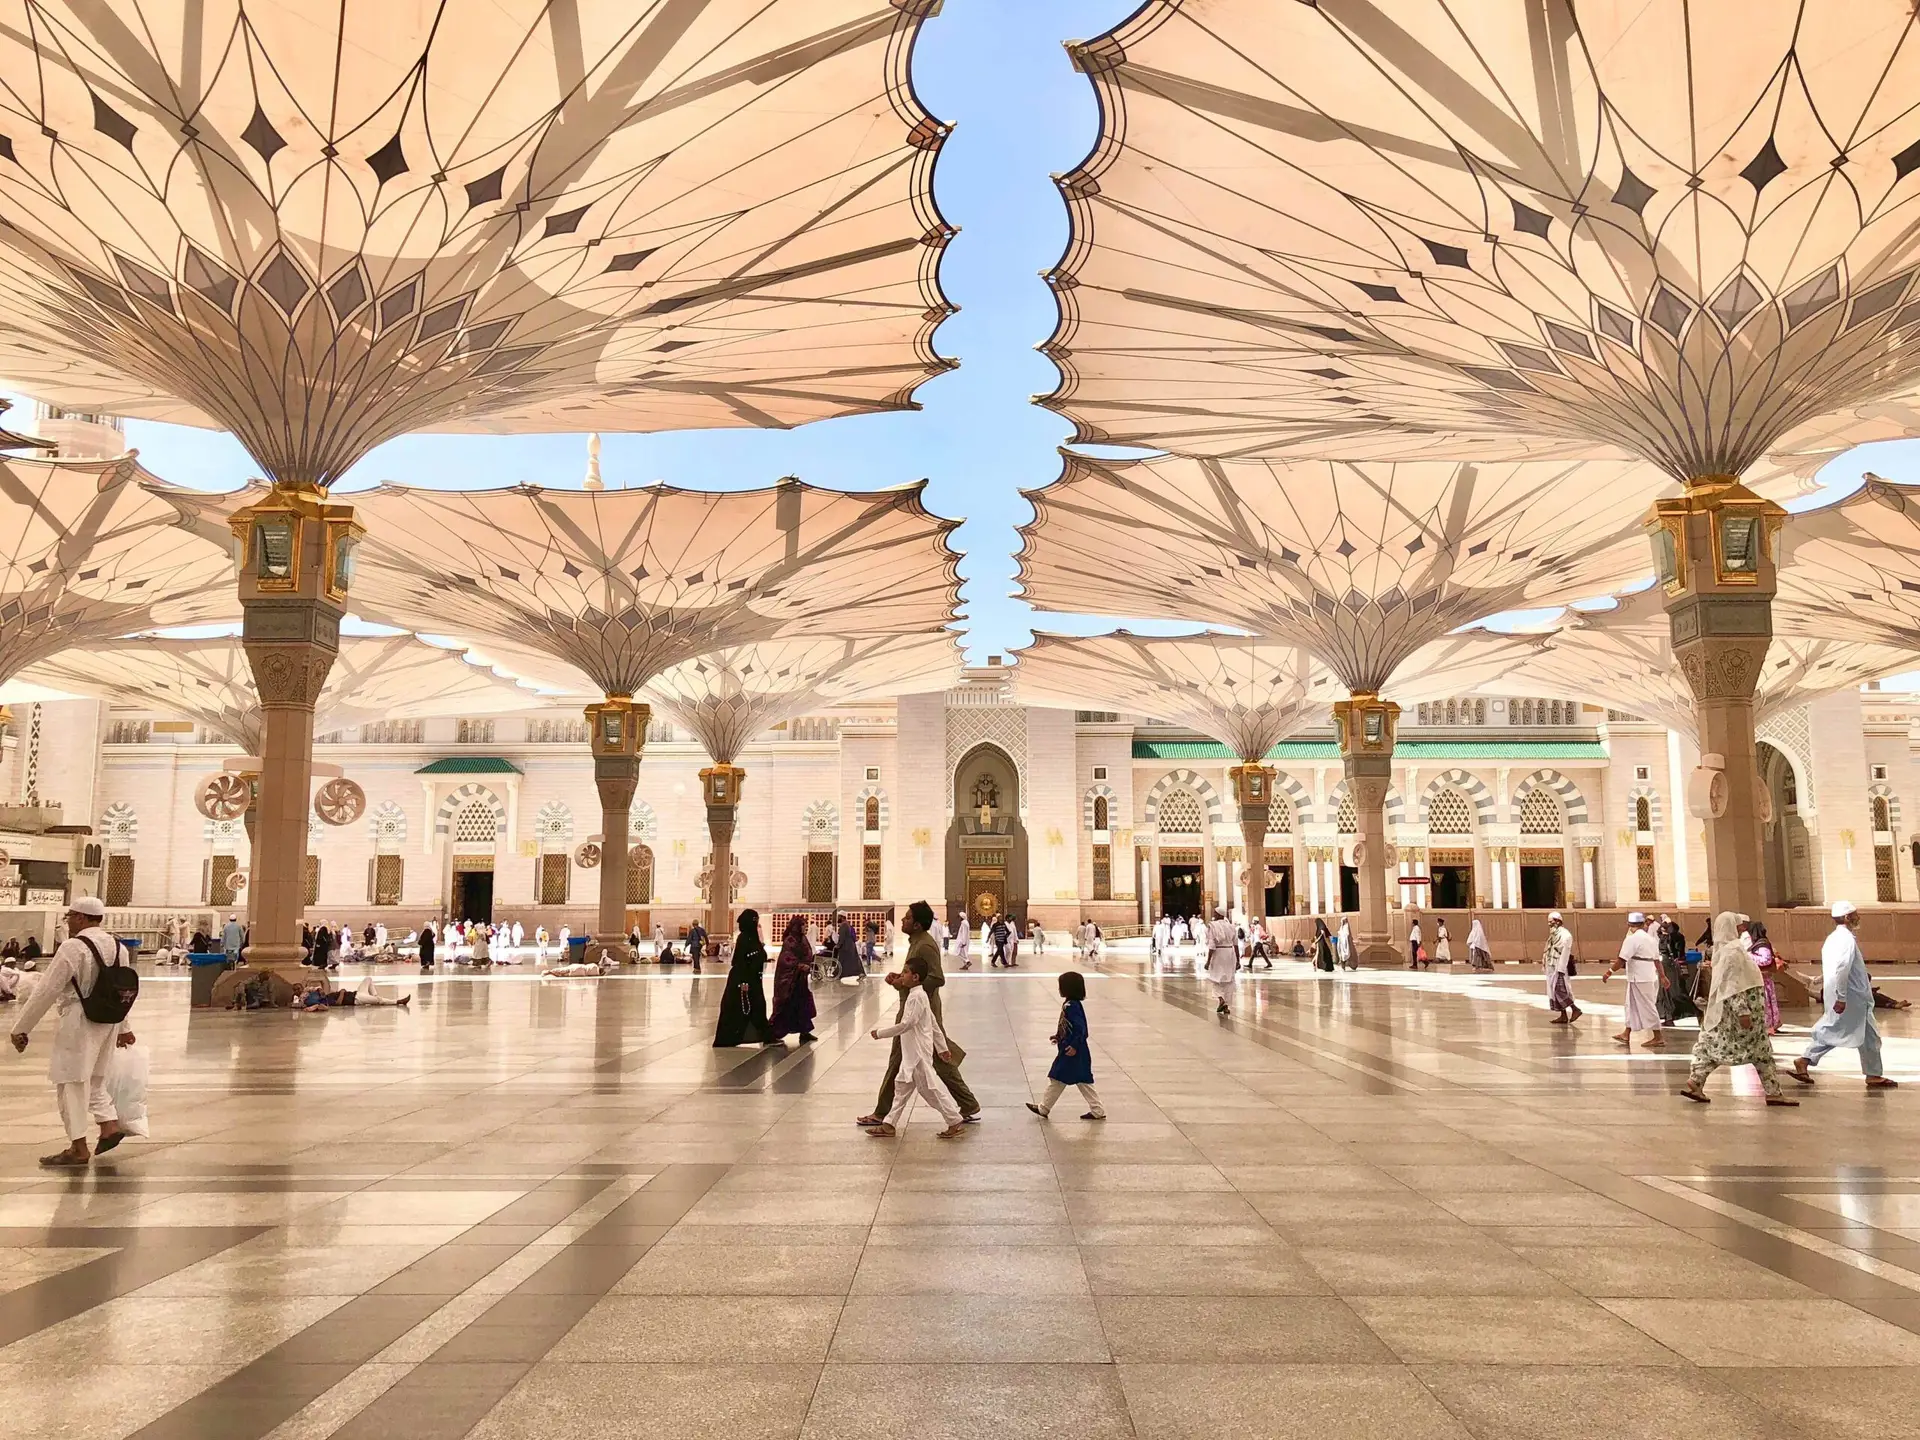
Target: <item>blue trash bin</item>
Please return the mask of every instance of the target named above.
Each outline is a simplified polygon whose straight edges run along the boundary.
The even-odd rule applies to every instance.
[[[206,953],[189,953],[188,960],[190,971],[190,1006],[197,1008],[210,1008],[213,1004],[213,990],[218,980],[232,968],[224,952]]]
[[[566,963],[573,964],[584,963],[586,959],[586,951],[589,941],[589,937],[584,935],[568,936]]]

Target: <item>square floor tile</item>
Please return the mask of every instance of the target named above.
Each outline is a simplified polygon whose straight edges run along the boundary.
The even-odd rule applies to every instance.
[[[1131,1440],[1135,1433],[1114,1367],[1065,1364],[932,1365],[928,1364],[872,1365],[829,1364],[823,1371],[801,1434],[803,1440],[1060,1440]]]
[[[1078,1248],[1071,1245],[1056,1247],[929,1246],[867,1248],[851,1286],[854,1295],[962,1294],[1039,1296],[1060,1295],[1086,1295],[1090,1293]]]
[[[1459,1364],[1518,1365],[1574,1362],[1595,1365],[1659,1366],[1684,1364],[1677,1353],[1659,1344],[1592,1301],[1511,1296],[1367,1296],[1350,1298],[1348,1303],[1400,1358],[1411,1364]]]
[[[954,1363],[1103,1363],[1111,1357],[1092,1299],[1072,1297],[1042,1298],[971,1295],[914,1295],[910,1296],[855,1296],[845,1304],[829,1355],[833,1361],[891,1361],[901,1356],[903,1344],[920,1354],[941,1356]]]
[[[1685,1299],[1611,1299],[1600,1302],[1613,1313],[1700,1366],[1850,1367],[1884,1365],[1920,1365],[1920,1336],[1836,1300],[1818,1299],[1689,1300]]]
[[[1790,1440],[1778,1417],[1717,1382],[1717,1378],[1689,1368],[1636,1368],[1580,1363],[1569,1353],[1568,1364],[1557,1366],[1478,1364],[1416,1368],[1415,1374],[1442,1405],[1479,1440],[1672,1440],[1684,1436],[1710,1436],[1717,1440]]]
[[[808,1362],[824,1359],[842,1305],[837,1296],[714,1296],[621,1294],[601,1299],[553,1348],[549,1358],[555,1361],[640,1363],[698,1361]]]
[[[1533,1265],[1503,1247],[1470,1239],[1462,1242],[1380,1243],[1364,1246],[1302,1243],[1299,1254],[1336,1292],[1345,1295],[1464,1295],[1567,1296],[1573,1292],[1549,1273]]]
[[[706,1295],[846,1295],[862,1254],[860,1246],[741,1246],[685,1244],[653,1247],[613,1286],[613,1294]]]
[[[1178,1361],[1228,1363],[1251,1361],[1392,1362],[1393,1355],[1343,1301],[1328,1297],[1099,1297],[1099,1317],[1117,1361]]]
[[[1470,1435],[1408,1371],[1392,1365],[1298,1364],[1131,1364],[1120,1366],[1120,1380],[1138,1440],[1390,1440],[1471,1440]]]
[[[795,1440],[821,1369],[816,1365],[735,1364],[585,1364],[548,1362],[536,1365],[470,1433],[467,1440],[603,1440],[616,1417],[643,1417],[647,1440]]]
[[[1094,1293],[1099,1295],[1232,1296],[1328,1294],[1331,1289],[1300,1254],[1288,1247],[1275,1244],[1217,1249],[1183,1246],[1106,1246],[1082,1248],[1080,1255]]]

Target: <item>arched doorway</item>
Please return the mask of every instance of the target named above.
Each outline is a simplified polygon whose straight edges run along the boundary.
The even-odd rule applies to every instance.
[[[1028,916],[1028,837],[1019,815],[1019,773],[1011,757],[997,746],[984,742],[966,753],[955,768],[953,779],[953,820],[949,826],[946,849],[946,885],[950,923],[956,923],[963,911],[974,928],[1004,912],[1023,926]]]
[[[1767,902],[1770,907],[1786,907],[1812,903],[1812,838],[1800,809],[1800,778],[1793,763],[1785,753],[1767,742],[1756,744],[1756,761],[1767,800],[1769,818],[1762,828]]]

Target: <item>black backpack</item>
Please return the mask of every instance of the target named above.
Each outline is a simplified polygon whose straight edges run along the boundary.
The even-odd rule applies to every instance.
[[[90,992],[81,994],[76,980],[70,981],[80,1001],[84,1016],[91,1023],[117,1025],[125,1021],[137,998],[140,978],[133,966],[120,962],[120,946],[115,942],[112,960],[102,957],[91,941],[80,935],[99,963],[95,982]]]

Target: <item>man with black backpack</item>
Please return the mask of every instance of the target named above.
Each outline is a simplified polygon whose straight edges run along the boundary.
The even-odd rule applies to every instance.
[[[17,1017],[11,1039],[16,1051],[25,1052],[30,1031],[51,1007],[60,1017],[48,1069],[70,1145],[66,1150],[42,1157],[39,1164],[49,1168],[77,1168],[89,1165],[89,1119],[99,1124],[97,1153],[104,1154],[118,1145],[124,1136],[105,1080],[114,1047],[134,1044],[134,1034],[125,1022],[138,991],[138,976],[121,955],[118,941],[104,929],[105,905],[95,896],[72,901],[66,918],[69,938],[58,946]]]

